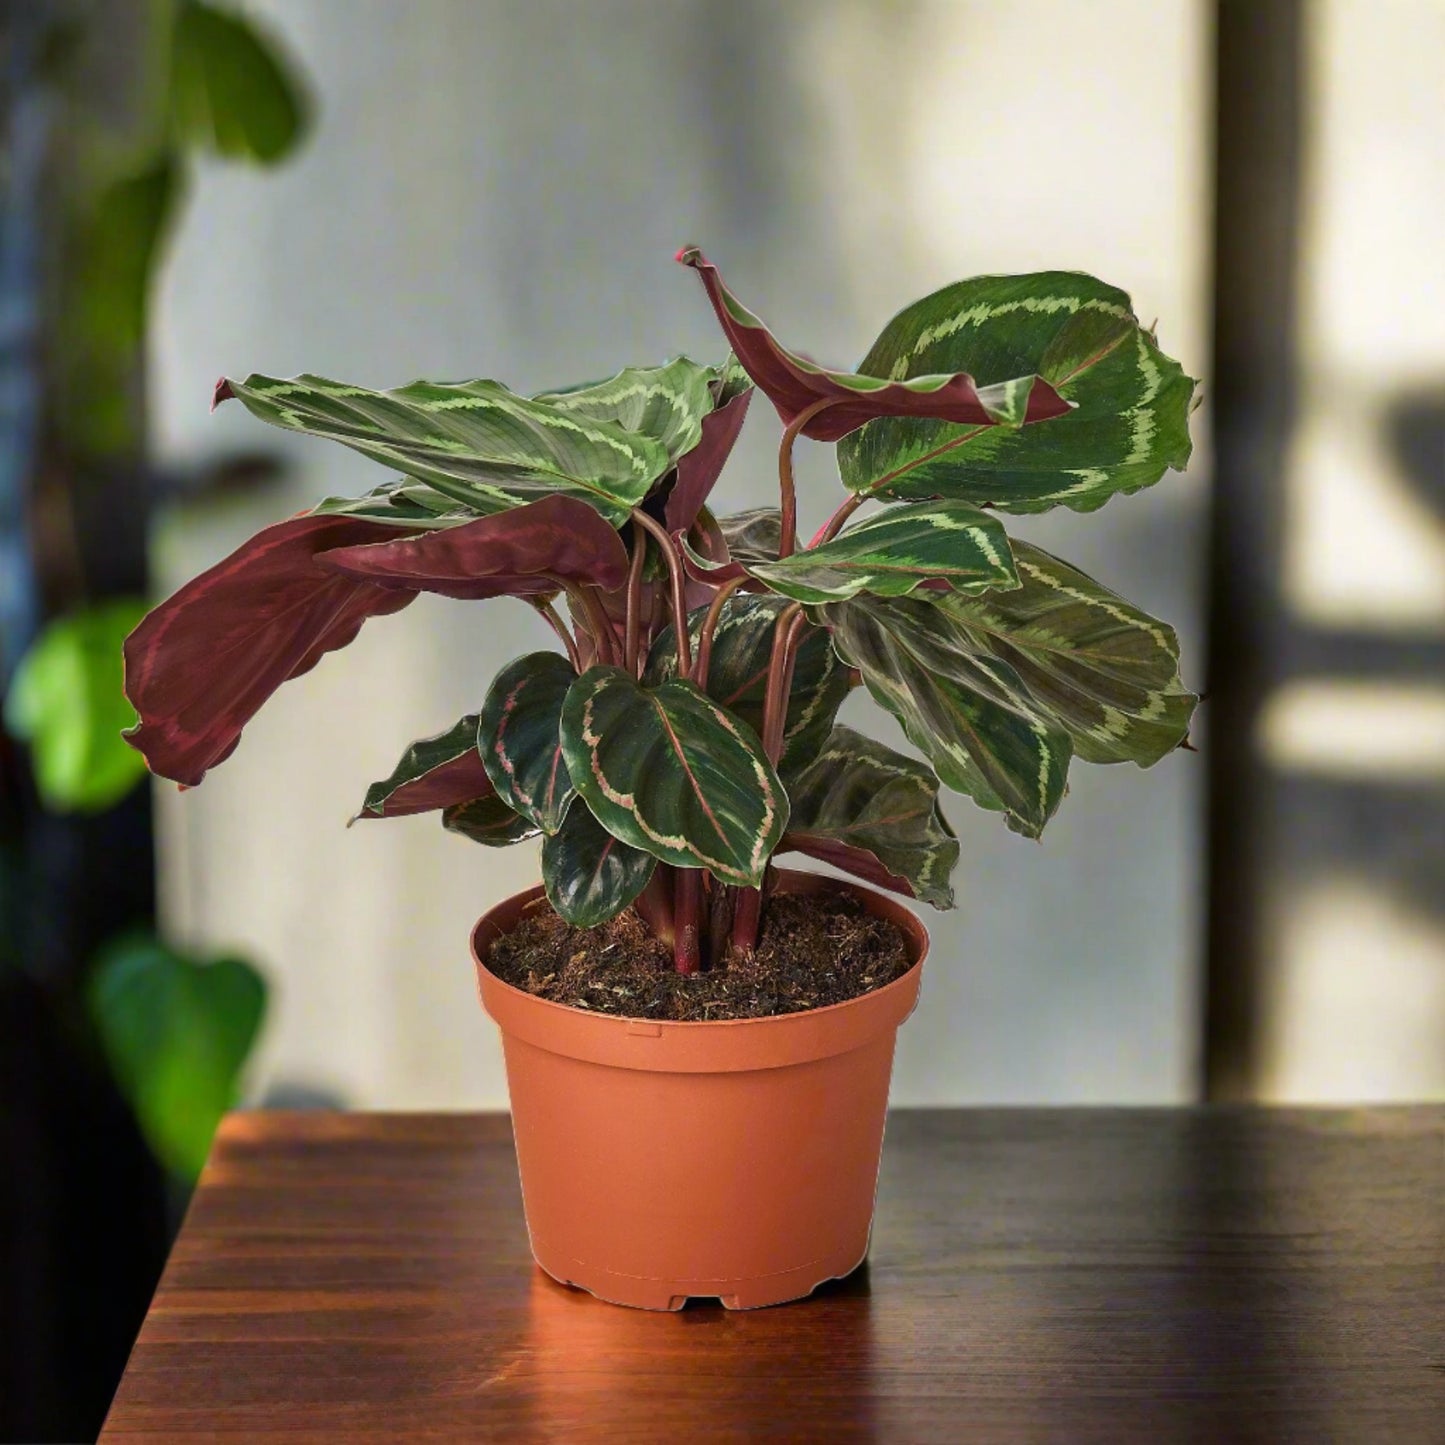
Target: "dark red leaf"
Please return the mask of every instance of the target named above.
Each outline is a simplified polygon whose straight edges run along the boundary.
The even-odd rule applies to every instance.
[[[451,527],[389,541],[338,548],[317,559],[320,566],[384,587],[428,591],[463,599],[535,595],[558,590],[547,574],[615,590],[625,586],[629,559],[617,532],[598,512],[582,501],[566,497],[550,497]]]
[[[438,810],[488,796],[494,791],[478,753],[473,749],[470,753],[440,766],[424,776],[402,785],[389,795],[381,811],[375,812],[364,809],[357,817],[362,818],[393,818]]]
[[[936,386],[920,387],[918,379],[884,383],[852,373],[825,370],[781,346],[758,318],[741,305],[697,247],[685,247],[675,259],[697,270],[719,321],[742,367],[774,404],[784,422],[789,423],[817,401],[832,401],[805,425],[801,434],[818,441],[833,442],[880,416],[900,416],[947,421],[955,424],[992,426],[999,422],[998,409],[986,404],[970,375],[958,372]],[[1022,420],[1032,422],[1066,414],[1072,407],[1045,380],[1035,377]]]
[[[324,654],[350,644],[368,617],[400,611],[416,594],[385,589],[320,568],[316,555],[368,536],[407,536],[406,530],[341,516],[306,515],[269,526],[149,613],[125,642],[125,688],[141,719],[126,735],[154,773],[187,785],[199,784],[208,769],[231,755],[247,722],[282,683],[311,669]]]
[[[776,851],[780,854],[792,851],[806,854],[874,885],[911,898],[918,897],[908,879],[892,872],[869,850],[846,843],[834,837],[802,832],[787,832]]]
[[[754,392],[749,388],[703,418],[701,439],[696,447],[681,457],[677,466],[677,479],[665,505],[665,520],[669,531],[686,531],[697,518],[726,462],[741,430]]]

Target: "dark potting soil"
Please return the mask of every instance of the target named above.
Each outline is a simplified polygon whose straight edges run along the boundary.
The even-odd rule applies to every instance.
[[[577,929],[545,907],[523,918],[511,933],[494,941],[487,960],[490,970],[505,982],[544,999],[597,1012],[636,1018],[700,1021],[769,1017],[840,1003],[883,987],[906,972],[910,963],[904,937],[893,923],[869,915],[855,898],[843,892],[806,895],[778,894],[765,905],[758,949],[749,961],[735,955],[727,967],[686,976],[674,971],[671,950],[657,941],[632,909],[593,929]]]

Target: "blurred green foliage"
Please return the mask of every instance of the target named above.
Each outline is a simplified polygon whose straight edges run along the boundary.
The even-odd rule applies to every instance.
[[[146,774],[144,759],[124,742],[120,732],[137,720],[123,692],[122,643],[147,610],[140,599],[114,599],[49,624],[21,660],[4,703],[6,730],[29,746],[35,783],[46,808],[56,812],[100,812],[117,804]]]
[[[260,1029],[266,1006],[266,985],[253,966],[235,957],[202,962],[182,955],[151,936],[137,935],[120,938],[102,950],[95,963],[89,985],[89,1012],[112,1071],[155,1155],[171,1172],[190,1183],[198,1176],[220,1118],[237,1100],[242,1070]]]

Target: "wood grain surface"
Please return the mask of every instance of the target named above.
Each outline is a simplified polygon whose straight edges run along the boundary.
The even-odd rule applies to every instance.
[[[1445,1107],[1356,1111],[1172,1110],[1003,1110],[896,1113],[890,1120],[870,1265],[802,1303],[744,1314],[702,1304],[668,1316],[619,1309],[553,1283],[531,1265],[505,1116],[240,1113],[227,1118],[107,1420],[103,1441],[779,1441],[1034,1442],[1445,1442]]]

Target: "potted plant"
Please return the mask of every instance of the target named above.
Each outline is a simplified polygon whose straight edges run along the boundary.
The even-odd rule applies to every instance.
[[[1149,766],[1185,742],[1194,698],[1180,683],[1175,633],[1084,574],[1004,530],[1000,514],[1094,509],[1187,463],[1193,380],[1161,352],[1122,292],[1080,273],[1055,272],[962,281],[909,306],[891,321],[854,372],[828,371],[781,346],[695,248],[686,248],[733,352],[716,368],[685,359],[527,398],[489,379],[375,391],[309,376],[221,381],[215,392],[276,425],[337,440],[400,474],[375,489],[270,526],[152,612],[126,641],[127,691],[141,719],[128,736],[157,774],[193,786],[235,749],[244,725],[277,687],[424,590],[465,599],[517,596],[539,610],[561,645],[506,666],[466,718],[409,748],[391,775],[366,792],[362,819],[438,810],[446,827],[490,848],[541,836],[542,885],[493,908],[473,934],[482,1000],[502,1029],[529,1230],[537,1260],[551,1275],[623,1304],[672,1309],[694,1294],[743,1308],[796,1298],[859,1264],[867,1249],[895,1032],[917,1000],[926,931],[879,888],[946,909],[959,845],[937,806],[943,783],[1037,838],[1062,799],[1070,760]],[[756,387],[781,418],[778,508],[717,516],[710,499]],[[836,444],[843,499],[809,541],[800,543],[791,457],[798,437]],[[861,685],[896,718],[921,758],[903,755],[836,721],[842,702]],[[873,888],[775,867],[788,852],[814,856]]]

